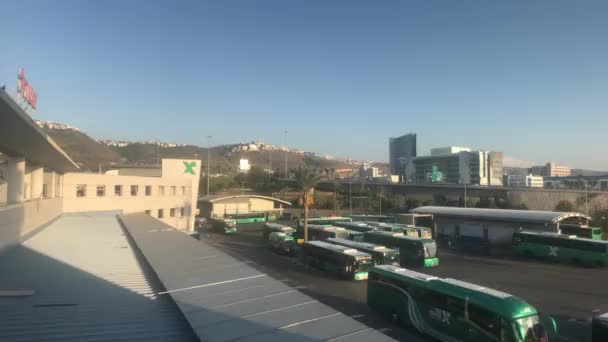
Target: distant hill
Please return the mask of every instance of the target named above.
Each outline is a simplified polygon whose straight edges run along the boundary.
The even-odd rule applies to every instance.
[[[96,141],[80,131],[72,129],[53,129],[42,127],[47,133],[74,161],[80,165],[83,170],[94,171],[98,170],[100,163],[102,167],[113,164],[120,164],[127,161],[121,155],[107,146]]]
[[[37,121],[38,125],[49,134],[66,153],[85,170],[92,171],[97,171],[100,166],[104,171],[115,165],[157,165],[159,158],[197,158],[205,163],[207,159],[207,148],[189,145],[167,143],[115,141],[109,140],[98,141],[88,136],[77,128],[54,122]],[[285,167],[285,155],[287,152],[287,167],[291,169],[303,166],[329,170],[348,169],[358,170],[360,162],[329,159],[318,157],[313,154],[294,149],[288,151],[280,150],[270,145],[275,150],[267,149],[258,149],[254,143],[248,144],[238,144],[224,145],[211,148],[209,152],[211,160],[212,173],[221,173],[225,174],[236,173],[240,158],[248,159],[250,165],[266,169],[271,168],[276,171],[282,172]],[[373,164],[383,170],[387,169],[387,164]]]

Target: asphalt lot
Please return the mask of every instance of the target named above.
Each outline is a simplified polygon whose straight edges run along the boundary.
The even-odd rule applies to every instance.
[[[593,309],[608,313],[608,268],[586,268],[521,259],[506,255],[499,257],[489,257],[466,255],[443,249],[440,252],[440,266],[421,271],[438,276],[454,278],[493,288],[510,293],[526,300],[540,311],[550,315],[556,319],[560,338],[552,340],[569,341],[588,341],[590,332],[589,322]],[[297,259],[274,254],[268,247],[261,235],[262,224],[239,225],[239,234],[231,236],[211,233],[202,233],[201,240],[207,241],[232,255],[252,262],[255,267],[272,276],[299,288],[303,292],[328,305],[348,315],[401,341],[427,341],[428,339],[414,332],[402,329],[384,320],[366,306],[366,282],[340,280],[322,272],[304,267],[297,263]]]

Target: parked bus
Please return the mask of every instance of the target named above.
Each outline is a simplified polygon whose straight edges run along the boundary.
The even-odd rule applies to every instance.
[[[314,225],[308,224],[308,240],[324,240],[331,237],[337,238],[341,238],[348,239],[348,232],[345,228],[329,226],[318,225]],[[298,230],[297,234],[299,238],[304,238],[303,226],[302,229]]]
[[[291,227],[280,224],[274,223],[265,223],[263,229],[263,235],[264,239],[268,239],[269,235],[273,232],[281,232],[285,233],[289,235],[292,235],[294,231],[295,230]]]
[[[314,224],[315,225],[333,226],[335,224],[333,223],[342,222],[352,222],[352,219],[348,217],[342,217],[337,216],[333,217],[320,217],[308,218],[308,225]],[[298,229],[304,226],[304,219],[300,219],[298,223]]]
[[[388,223],[384,223],[369,221],[364,222],[369,225],[373,226],[377,228],[376,230],[380,230],[395,233],[402,233],[404,229],[400,226],[394,224]]]
[[[349,217],[354,221],[363,221],[392,223],[396,223],[396,218],[392,216],[380,215],[350,215]]]
[[[567,235],[545,232],[520,231],[513,234],[513,250],[518,254],[530,257],[534,257],[561,262],[571,263],[593,266],[606,266],[608,263],[608,241],[579,238],[574,235]]]
[[[348,230],[347,228],[347,239],[352,241],[359,242],[363,242],[364,240],[364,233],[362,232],[352,230]]]
[[[233,234],[237,232],[236,224],[237,226],[237,224],[235,220],[227,218],[215,218],[215,217],[210,219],[210,220],[212,231],[219,233],[228,234]]]
[[[370,254],[372,256],[372,260],[375,265],[394,264],[398,265],[399,259],[399,254],[397,250],[392,249],[382,246],[364,242],[358,242],[337,238],[328,238],[327,242],[334,244],[356,249],[362,252]]]
[[[282,214],[282,210],[270,210],[266,212],[267,214],[267,221],[275,221],[279,219]]]
[[[345,228],[349,230],[363,232],[375,230],[379,229],[379,228],[373,225],[368,224],[364,222],[357,221],[355,222],[337,222],[333,224],[335,226]]]
[[[560,227],[561,234],[570,235],[575,235],[578,237],[596,240],[602,240],[602,232],[601,228],[567,224],[560,224],[559,229]]]
[[[310,241],[303,244],[302,249],[302,255],[306,264],[335,274],[343,278],[358,280],[368,279],[368,270],[373,265],[371,255],[359,251],[354,249],[321,241]]]
[[[246,213],[240,213],[226,214],[225,217],[230,218],[235,220],[237,224],[263,222],[267,221],[267,213],[265,212],[248,212]]]
[[[548,333],[556,333],[555,322],[552,318],[540,315],[535,308],[522,299],[503,292],[450,278],[444,279],[389,265],[374,266],[369,273],[367,297],[367,304],[382,315],[407,328],[413,328],[439,341],[512,342],[548,342]]]
[[[269,244],[274,251],[280,254],[293,255],[297,254],[298,249],[298,245],[292,235],[282,232],[270,232],[268,239]]]
[[[430,239],[406,236],[401,233],[394,233],[382,231],[371,231],[365,233],[365,242],[377,244],[393,248],[398,249],[399,253],[399,264],[404,267],[432,267],[437,266],[439,262],[437,250],[437,246],[434,240]]]

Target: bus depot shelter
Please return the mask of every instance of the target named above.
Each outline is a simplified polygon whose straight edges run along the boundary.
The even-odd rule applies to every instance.
[[[222,217],[228,214],[259,212],[277,212],[278,215],[282,214],[284,207],[291,206],[291,203],[277,198],[259,195],[249,194],[241,195],[212,195],[199,198],[198,205],[200,216],[208,219],[212,217]]]
[[[535,231],[560,232],[560,224],[588,225],[591,218],[581,213],[573,212],[561,212],[543,211],[471,208],[428,206],[424,206],[411,210],[412,213],[421,214],[429,214],[433,216],[433,226],[434,236],[438,239],[452,239],[465,238],[478,239],[493,245],[510,244],[514,232],[521,229]]]

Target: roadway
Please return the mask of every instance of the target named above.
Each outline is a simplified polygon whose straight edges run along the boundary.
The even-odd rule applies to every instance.
[[[464,255],[448,250],[440,250],[440,266],[422,271],[441,277],[450,277],[497,289],[517,296],[526,300],[541,312],[549,314],[556,319],[561,341],[585,341],[589,339],[589,319],[593,311],[608,312],[608,269],[584,268],[520,259],[506,255],[494,257]],[[201,238],[232,255],[250,261],[264,272],[297,287],[306,294],[398,340],[417,341],[429,340],[416,333],[402,329],[384,320],[366,306],[366,281],[357,282],[340,280],[316,270],[308,269],[298,263],[297,259],[277,255],[270,251],[261,235],[262,224],[239,225],[239,234],[231,236],[209,233],[202,233]]]

